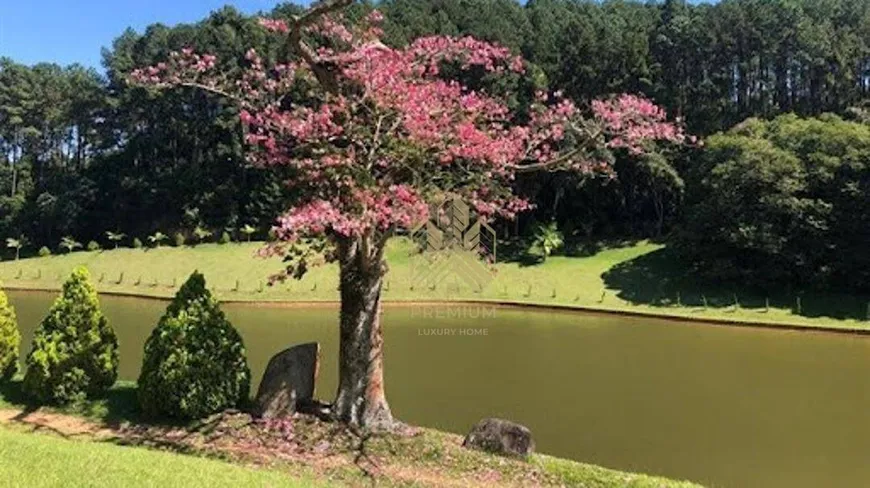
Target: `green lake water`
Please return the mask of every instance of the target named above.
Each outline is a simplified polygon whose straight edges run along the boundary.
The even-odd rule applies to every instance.
[[[463,434],[480,418],[498,415],[530,426],[539,451],[608,467],[696,481],[714,487],[853,487],[870,485],[870,338],[819,333],[736,328],[655,319],[488,308],[429,306],[385,308],[385,351],[387,395],[396,416],[408,422]],[[319,341],[323,351],[317,397],[330,401],[336,388],[337,310],[329,307],[289,308],[231,304],[223,307],[246,341],[255,388],[270,356],[300,342]],[[135,380],[140,366],[143,343],[167,304],[161,301],[103,296],[100,301],[121,342],[120,378]],[[9,292],[23,330],[26,354],[34,329],[51,304],[53,293]]]

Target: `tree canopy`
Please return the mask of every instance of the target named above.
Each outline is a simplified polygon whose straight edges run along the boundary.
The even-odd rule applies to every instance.
[[[866,247],[870,239],[870,182],[870,126],[844,120],[832,115],[803,120],[794,115],[784,115],[767,122],[752,118],[727,132],[709,138],[704,156],[693,170],[684,223],[677,240],[680,248],[697,265],[700,272],[720,280],[730,280],[767,286],[789,283],[804,287],[834,286],[847,287],[856,292],[870,288],[870,262]]]
[[[143,238],[158,229],[172,236],[179,230],[191,237],[197,225],[211,229],[254,227],[262,234],[272,223],[271,218],[293,198],[293,192],[281,183],[292,176],[285,167],[260,172],[245,161],[237,115],[232,106],[194,90],[156,94],[128,84],[125,79],[133,68],[166,61],[169,52],[187,47],[216,55],[222,71],[235,74],[245,63],[245,52],[253,46],[266,62],[286,53],[252,19],[227,6],[198,23],[168,27],[157,23],[140,32],[124,31],[103,54],[106,74],[79,66],[21,65],[7,58],[0,61],[0,208],[0,236],[27,236],[35,247],[56,245],[62,236],[72,235],[83,242],[102,241],[109,230]],[[702,135],[726,129],[750,116],[769,117],[787,111],[809,116],[827,112],[843,113],[866,98],[870,83],[870,5],[860,0],[727,0],[711,5],[672,0],[653,4],[627,1],[531,0],[522,5],[514,0],[385,0],[376,4],[384,16],[384,43],[398,48],[428,34],[467,35],[504,46],[528,60],[528,95],[536,89],[559,90],[581,105],[612,92],[640,92],[676,115],[684,117],[689,132]],[[624,177],[591,181],[545,175],[519,178],[517,183],[537,208],[520,222],[522,228],[535,229],[534,222],[555,219],[589,237],[656,235],[671,228],[677,215],[680,187],[674,178],[639,176],[623,172]],[[302,9],[286,3],[266,14],[285,20]],[[346,13],[350,19],[363,18],[373,5],[359,2]],[[617,155],[617,167],[633,168],[636,162],[628,155]],[[674,171],[682,164],[678,154],[664,158]],[[656,195],[668,195],[663,206]]]

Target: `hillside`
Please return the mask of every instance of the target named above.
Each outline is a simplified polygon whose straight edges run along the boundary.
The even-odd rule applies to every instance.
[[[646,242],[615,248],[608,248],[588,257],[555,256],[540,264],[529,265],[518,262],[503,262],[495,265],[485,287],[481,290],[465,282],[446,264],[445,278],[433,287],[413,278],[420,259],[409,240],[395,239],[388,247],[387,256],[390,268],[384,290],[385,301],[433,301],[480,300],[565,306],[636,313],[649,313],[691,318],[822,327],[867,329],[866,318],[867,304],[859,297],[829,294],[800,296],[800,314],[796,295],[765,296],[753,291],[707,286],[688,279],[663,246]],[[9,289],[57,289],[73,267],[83,264],[89,268],[101,292],[160,297],[173,296],[176,287],[194,270],[202,271],[220,299],[230,301],[284,301],[301,302],[338,300],[337,265],[331,264],[315,267],[302,279],[268,286],[268,276],[281,270],[281,260],[256,257],[262,242],[144,249],[121,249],[67,254],[0,262],[0,282]]]

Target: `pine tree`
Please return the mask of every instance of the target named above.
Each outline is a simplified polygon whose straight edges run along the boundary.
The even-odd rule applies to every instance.
[[[9,304],[6,294],[0,288],[0,381],[5,381],[11,379],[18,370],[18,361],[19,349],[21,338],[16,319],[15,309]]]
[[[61,295],[54,303],[35,333],[32,350],[26,361],[27,368],[23,388],[27,394],[42,403],[64,404],[105,393],[114,383],[117,377],[118,361],[118,340],[100,309],[97,293],[90,280],[90,275],[85,267],[77,267],[64,285]]]
[[[238,406],[247,400],[250,387],[250,371],[247,364],[244,345],[240,335],[228,320],[207,288],[202,274],[195,271],[179,290],[146,343],[139,383],[139,400],[144,413],[153,416],[161,415],[190,419],[201,418],[224,409]]]

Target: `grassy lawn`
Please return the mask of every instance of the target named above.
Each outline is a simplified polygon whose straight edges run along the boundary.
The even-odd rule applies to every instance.
[[[867,315],[870,308],[870,297],[808,293],[800,296],[787,290],[764,292],[733,287],[711,286],[693,281],[661,245],[645,242],[605,249],[589,257],[553,257],[540,264],[528,265],[518,262],[503,262],[495,265],[491,280],[481,291],[452,276],[433,287],[414,280],[415,264],[420,262],[408,240],[396,239],[390,243],[387,255],[390,266],[384,292],[386,301],[484,300],[541,304],[745,322],[782,323],[810,326],[868,329]],[[291,281],[271,287],[266,286],[266,278],[281,269],[281,260],[253,257],[261,243],[234,243],[225,245],[210,244],[184,248],[131,249],[91,252],[0,262],[0,279],[7,288],[57,289],[74,266],[84,264],[90,269],[100,291],[167,297],[195,268],[203,272],[221,299],[239,301],[337,301],[337,269],[334,264],[314,268],[302,281]]]
[[[36,487],[206,487],[310,487],[327,485],[292,478],[286,474],[274,471],[247,468],[216,460],[140,448],[121,446],[107,443],[71,440],[55,435],[23,432],[19,430],[0,427],[0,482],[3,486]]]
[[[307,417],[293,419],[292,440],[281,430],[271,430],[250,421],[249,415],[238,413],[185,424],[146,422],[137,414],[135,383],[119,382],[104,398],[65,408],[31,408],[21,393],[19,379],[0,387],[0,486],[271,486],[371,486],[374,480],[378,486],[571,486],[593,488],[625,487],[648,488],[696,488],[695,484],[639,474],[622,472],[539,454],[532,455],[528,462],[486,454],[461,447],[462,437],[429,429],[419,429],[413,436],[376,436],[366,439],[364,448],[357,438],[331,424]],[[160,447],[160,452],[145,447]]]

